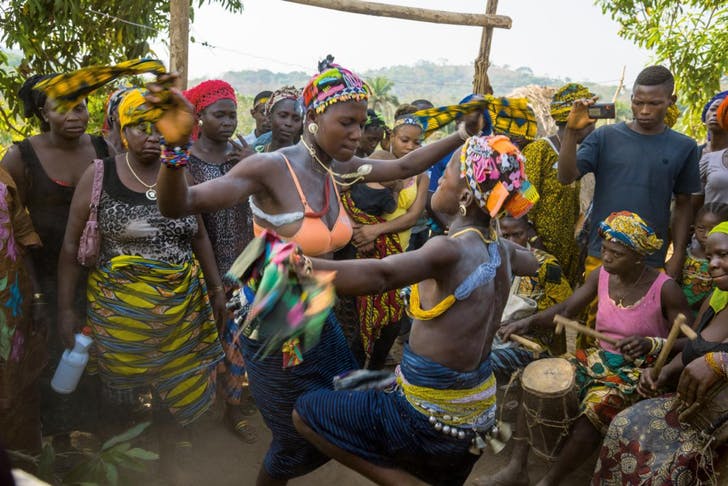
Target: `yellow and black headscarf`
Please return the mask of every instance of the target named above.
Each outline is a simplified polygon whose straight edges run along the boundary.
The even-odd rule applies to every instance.
[[[566,123],[568,116],[571,111],[574,102],[579,99],[588,99],[596,96],[589,89],[582,85],[577,83],[568,83],[560,88],[554,93],[550,107],[550,115],[557,124]]]
[[[150,73],[158,75],[165,73],[165,68],[161,61],[150,59],[136,59],[109,66],[90,66],[68,73],[64,73],[49,77],[37,83],[34,88],[41,90],[56,103],[56,110],[63,112],[68,111],[88,97],[91,93],[112,81],[121,77]]]

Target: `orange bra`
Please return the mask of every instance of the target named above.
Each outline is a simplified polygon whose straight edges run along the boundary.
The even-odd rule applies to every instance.
[[[320,218],[304,216],[301,225],[294,235],[290,236],[280,235],[283,239],[294,242],[300,246],[305,255],[312,256],[318,256],[338,250],[349,242],[353,233],[350,221],[346,212],[341,203],[338,190],[332,177],[331,182],[334,187],[339,208],[338,216],[331,231]],[[304,214],[314,212],[310,207],[300,185],[299,181],[288,159],[281,154],[288,168],[304,208]],[[266,229],[257,224],[254,216],[253,221],[253,228],[255,236],[259,235]]]

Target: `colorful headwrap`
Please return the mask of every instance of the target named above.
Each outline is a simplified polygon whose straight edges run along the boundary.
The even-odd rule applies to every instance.
[[[233,101],[237,107],[237,100],[234,88],[228,83],[222,80],[209,80],[203,82],[192,88],[185,91],[184,96],[194,105],[195,113],[199,115],[203,110],[212,104],[220,100],[225,99]]]
[[[120,102],[118,109],[118,116],[121,129],[131,125],[147,122],[154,123],[162,116],[163,112],[162,108],[154,108],[150,109],[146,102],[145,96],[148,92],[142,89],[135,88],[127,91]]]
[[[720,127],[724,130],[728,131],[728,97],[725,97],[719,106],[716,114],[718,123]]]
[[[111,129],[111,121],[118,118],[118,109],[124,95],[132,88],[130,87],[122,87],[111,93],[107,99],[104,112],[105,113],[102,131],[105,133]]]
[[[386,123],[380,114],[371,109],[367,109],[367,121],[365,122],[364,129],[374,126],[375,127],[382,127],[382,128],[386,127]]]
[[[627,211],[612,212],[604,221],[600,222],[598,229],[599,234],[603,239],[619,243],[629,248],[642,255],[649,255],[661,249],[663,245],[663,241],[657,237],[653,229],[649,227],[641,217],[635,213]]]
[[[502,136],[475,136],[468,139],[461,150],[461,177],[465,178],[468,186],[480,208],[492,217],[496,217],[502,208],[512,216],[518,218],[526,214],[539,198],[538,191],[527,181],[524,166],[524,159],[517,147],[506,137]]]
[[[301,91],[293,86],[287,86],[273,92],[270,98],[266,102],[264,112],[265,116],[270,116],[276,104],[285,100],[289,100],[298,101],[301,96]]]
[[[325,111],[327,107],[338,102],[354,100],[359,101],[367,101],[371,93],[369,86],[356,74],[336,64],[329,62],[322,66],[323,71],[313,76],[309,81],[303,91],[303,99],[306,110],[314,110],[317,114]]]
[[[538,128],[535,112],[528,104],[528,100],[524,98],[487,97],[488,103],[488,108],[493,124],[493,132],[496,134],[503,134],[509,137],[519,137],[529,140],[535,140]]]
[[[35,87],[45,92],[49,98],[55,99],[56,109],[60,112],[68,111],[88,97],[91,92],[120,77],[148,73],[159,75],[166,72],[165,68],[161,61],[149,59],[136,59],[109,66],[92,66],[80,69],[74,72],[59,74],[39,82]]]
[[[715,287],[710,297],[709,306],[713,309],[716,314],[728,306],[728,291],[722,290],[716,287]],[[724,221],[714,227],[708,234],[711,235],[716,233],[720,233],[728,235],[728,221]],[[726,104],[724,99],[723,105]]]
[[[556,123],[566,123],[568,116],[571,111],[574,102],[579,99],[592,98],[596,95],[583,85],[576,83],[568,83],[559,89],[554,93],[550,107],[550,114]]]
[[[406,125],[418,127],[419,129],[424,131],[424,128],[418,117],[413,114],[409,114],[401,116],[395,120],[393,126],[393,131],[400,127]]]
[[[706,104],[702,110],[701,119],[705,124],[706,121],[707,113],[710,107],[715,101],[727,99],[728,95],[728,91],[724,91],[719,93],[718,93],[711,98]]]
[[[426,138],[439,129],[456,120],[463,115],[475,111],[482,111],[484,119],[484,128],[482,133],[490,134],[492,124],[489,112],[486,108],[489,102],[489,98],[473,100],[474,94],[466,96],[459,104],[431,108],[418,111],[409,116],[417,117],[424,131],[424,137]]]

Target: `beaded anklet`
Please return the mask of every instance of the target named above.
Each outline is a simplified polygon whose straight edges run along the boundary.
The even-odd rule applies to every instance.
[[[189,160],[188,150],[189,148],[189,143],[184,146],[177,146],[171,149],[165,145],[160,146],[162,147],[161,161],[166,167],[174,169],[185,167]]]

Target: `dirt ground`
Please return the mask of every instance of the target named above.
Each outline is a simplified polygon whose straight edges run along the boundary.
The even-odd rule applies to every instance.
[[[255,444],[245,444],[240,441],[219,422],[211,422],[194,438],[194,456],[199,459],[185,468],[185,475],[190,484],[216,486],[242,486],[253,485],[270,439],[270,434],[259,414],[250,421],[259,437]],[[339,464],[332,461],[307,476],[290,481],[291,486],[315,486],[336,485],[361,486],[373,484],[361,476]],[[473,479],[494,474],[507,463],[512,447],[512,442],[499,455],[488,453],[483,455],[479,460],[466,484],[475,484]],[[578,468],[563,486],[583,486],[589,483],[595,460],[594,458]],[[533,484],[543,475],[547,467],[547,462],[531,456],[529,466],[529,476]],[[154,480],[150,478],[148,484],[154,484]]]
[[[270,434],[259,413],[251,418],[250,423],[258,437],[254,444],[245,444],[224,426],[220,418],[221,413],[218,409],[216,414],[198,427],[193,438],[193,456],[199,459],[185,467],[184,476],[192,485],[227,486],[238,485],[242,486],[253,485],[270,440]],[[358,474],[335,462],[331,461],[317,470],[303,477],[290,481],[291,486],[320,486],[335,485],[360,486],[374,484]],[[508,462],[513,445],[512,440],[500,454],[486,453],[478,461],[466,484],[473,485],[476,478],[487,477],[499,471]],[[596,460],[596,455],[581,465],[574,465],[574,472],[561,486],[583,486],[589,484]],[[533,485],[548,469],[547,462],[531,454],[529,461],[529,477]],[[401,346],[395,344],[392,353],[396,358],[401,355]],[[574,335],[567,335],[567,345],[573,349]],[[155,484],[154,478],[146,478],[147,484]]]

